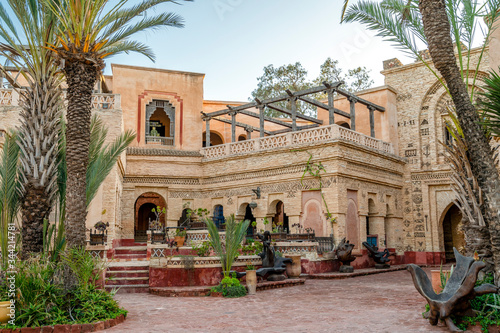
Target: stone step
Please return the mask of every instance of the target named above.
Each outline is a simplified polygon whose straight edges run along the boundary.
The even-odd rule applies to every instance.
[[[108,270],[107,272],[106,270],[106,277],[120,278],[123,277],[148,277],[149,275],[149,270],[111,270],[113,271]]]
[[[144,254],[115,254],[113,258],[114,259],[145,259],[147,258],[147,254],[146,253]]]
[[[128,293],[149,293],[149,285],[145,284],[141,285],[126,285],[112,286],[106,285],[105,288],[109,291],[113,290],[117,290],[118,295],[119,294]]]
[[[144,250],[140,249],[141,250],[128,249],[116,248],[115,251],[115,256],[128,255],[132,254],[133,255],[147,255],[147,249]]]
[[[106,279],[105,285],[108,286],[130,285],[143,285],[147,284],[149,287],[149,277],[132,277],[128,278],[108,279]]]
[[[108,271],[114,271],[135,270],[149,270],[149,261],[142,261],[144,260],[136,261],[131,260],[129,261],[123,261],[115,260],[117,261],[112,261],[108,262]]]
[[[120,246],[115,248],[115,252],[117,250],[124,250],[141,251],[147,251],[147,246]]]

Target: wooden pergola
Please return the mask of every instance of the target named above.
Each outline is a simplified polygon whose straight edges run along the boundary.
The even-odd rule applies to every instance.
[[[384,108],[339,88],[344,82],[339,82],[331,83],[323,82],[323,85],[304,90],[293,92],[287,89],[286,94],[273,98],[265,100],[256,99],[252,102],[239,106],[235,107],[227,105],[227,109],[222,110],[209,113],[201,112],[202,118],[206,123],[206,147],[210,147],[210,121],[213,120],[231,124],[232,136],[232,142],[236,142],[236,126],[246,129],[247,137],[250,138],[250,133],[254,131],[259,131],[261,137],[294,131],[302,130],[322,125],[323,121],[313,117],[303,115],[297,112],[297,102],[301,101],[325,110],[329,111],[329,125],[334,125],[335,114],[341,115],[350,119],[351,125],[351,129],[355,131],[355,112],[356,102],[366,106],[369,112],[370,126],[370,136],[375,137],[374,111],[385,112]],[[346,96],[350,103],[350,112],[348,113],[334,107],[334,93]],[[245,124],[236,121],[236,114],[240,114],[260,119],[260,128]],[[266,107],[267,108],[280,112],[291,117],[291,124],[275,118],[269,117],[264,115]],[[322,93],[327,94],[328,98],[328,105],[307,95]],[[265,130],[265,122],[269,122],[277,124],[285,128],[277,131],[271,131]],[[286,101],[291,105],[291,109],[289,110],[275,104],[275,103]],[[305,120],[313,123],[313,124],[302,126],[297,126],[297,119]],[[231,115],[231,120],[219,117],[224,115]],[[256,107],[260,112],[256,113],[248,110]]]

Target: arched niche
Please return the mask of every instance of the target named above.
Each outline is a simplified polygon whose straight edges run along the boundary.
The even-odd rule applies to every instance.
[[[224,144],[223,136],[217,132],[214,131],[210,131],[210,146],[215,146]],[[202,137],[203,143],[203,147],[206,147],[206,132],[203,132]]]
[[[175,108],[169,101],[165,100],[154,100],[146,106],[146,123],[145,127],[146,137],[152,136],[153,127],[155,127],[156,132],[159,132],[157,136],[171,138],[175,138]]]

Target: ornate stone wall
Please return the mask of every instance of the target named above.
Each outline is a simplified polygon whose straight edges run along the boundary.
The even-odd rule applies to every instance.
[[[444,159],[442,143],[446,141],[445,122],[448,118],[448,110],[452,105],[451,100],[446,91],[434,74],[421,63],[417,62],[409,65],[398,64],[381,72],[385,75],[385,83],[397,90],[399,154],[407,158],[408,162],[405,172],[403,194],[400,202],[403,212],[403,221],[404,249],[408,251],[429,252],[444,252],[442,219],[453,202],[454,198],[450,188],[449,169]],[[488,54],[484,54],[477,76],[476,88],[482,85],[481,80],[489,69]],[[481,51],[477,49],[472,51],[471,64],[470,68],[476,68]],[[471,71],[469,82],[472,86],[472,78],[477,75],[475,71]]]

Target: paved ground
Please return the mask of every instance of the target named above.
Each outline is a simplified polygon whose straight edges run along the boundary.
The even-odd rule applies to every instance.
[[[342,280],[307,280],[305,285],[294,287],[258,292],[256,296],[249,296],[237,299],[225,299],[205,297],[179,298],[168,298],[144,294],[124,294],[116,296],[122,306],[129,310],[128,319],[123,323],[105,332],[136,332],[140,333],[159,332],[343,332],[347,333],[362,332],[447,332],[444,326],[432,327],[421,316],[425,303],[414,287],[410,275],[406,270],[375,275],[358,277]]]

